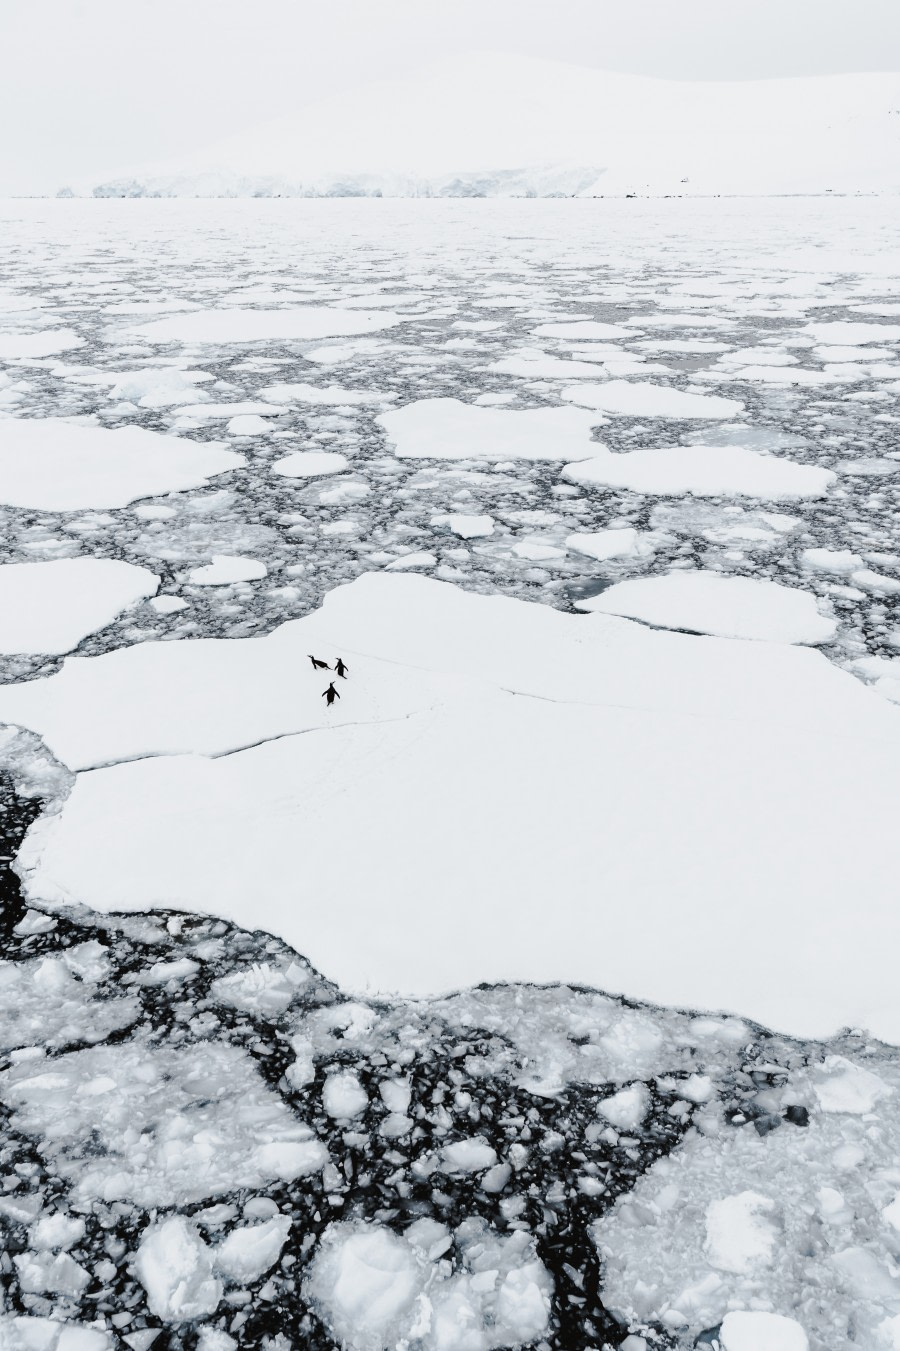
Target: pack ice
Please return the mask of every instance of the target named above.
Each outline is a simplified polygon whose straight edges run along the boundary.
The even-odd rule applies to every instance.
[[[18,860],[29,898],[50,905],[80,901],[102,910],[172,908],[213,913],[278,933],[348,988],[423,994],[488,980],[576,981],[664,1004],[730,1009],[799,1035],[826,1036],[842,1025],[864,1027],[885,1040],[900,1038],[893,978],[897,933],[889,839],[900,803],[900,712],[809,649],[658,631],[610,614],[574,616],[517,600],[479,596],[414,574],[365,575],[331,593],[321,609],[260,639],[148,643],[94,658],[69,658],[56,676],[0,689],[0,717],[35,731],[78,779],[62,810],[33,826]],[[307,654],[342,655],[352,671],[334,708],[327,708]]]

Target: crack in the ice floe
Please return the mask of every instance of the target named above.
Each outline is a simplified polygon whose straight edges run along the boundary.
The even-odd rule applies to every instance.
[[[188,756],[211,760],[216,760],[245,752],[272,743],[320,732],[339,731],[345,728],[364,726],[379,726],[410,720],[421,714],[433,711],[434,706],[422,709],[416,709],[397,717],[378,719],[349,721],[331,726],[310,727],[280,733],[221,751],[206,752],[191,750],[155,751],[86,765],[74,772],[79,775],[92,773],[124,765],[157,759],[172,759]]]

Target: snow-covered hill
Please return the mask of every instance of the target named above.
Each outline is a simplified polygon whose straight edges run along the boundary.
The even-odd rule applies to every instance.
[[[724,83],[667,81],[494,53],[478,52],[436,64],[410,79],[374,82],[302,108],[295,116],[261,125],[175,160],[94,177],[81,190],[101,196],[230,196],[277,195],[492,196],[840,193],[900,191],[900,72]]]

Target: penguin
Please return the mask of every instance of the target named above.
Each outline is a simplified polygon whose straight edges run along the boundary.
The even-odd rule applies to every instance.
[[[340,678],[346,678],[346,673],[349,669],[340,657],[338,657],[335,664],[334,669],[337,674]]]
[[[323,693],[322,697],[326,698],[327,705],[329,708],[337,697],[338,700],[341,696],[335,688],[333,681]]]
[[[330,669],[327,663],[316,658],[310,654],[308,654],[313,667],[313,669]]]

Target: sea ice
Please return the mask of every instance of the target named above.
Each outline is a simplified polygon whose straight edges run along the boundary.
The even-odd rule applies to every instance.
[[[566,408],[544,408],[518,411],[476,406],[448,398],[420,400],[381,415],[376,419],[383,428],[394,453],[401,458],[446,459],[503,461],[509,459],[540,460],[563,460],[590,456],[595,448],[590,440],[592,428],[604,420],[597,415]]]
[[[179,314],[132,326],[124,331],[127,335],[155,344],[184,343],[216,345],[268,341],[313,340],[367,333],[390,328],[402,322],[401,316],[384,311],[343,310],[327,307],[307,306],[302,308],[264,309],[212,309]],[[108,340],[119,342],[123,331],[118,329]]]
[[[336,452],[312,451],[296,451],[272,463],[271,470],[288,478],[305,478],[342,472],[349,467],[348,461],[344,455]]]
[[[189,584],[197,586],[215,586],[247,581],[259,580],[267,575],[267,566],[260,560],[237,556],[213,555],[211,563],[192,569],[188,575]]]
[[[741,413],[744,406],[741,402],[721,397],[683,391],[679,389],[653,383],[621,380],[612,380],[600,385],[580,385],[564,388],[559,396],[564,400],[613,415],[633,417],[657,417],[675,419],[731,418]]]
[[[71,329],[46,330],[35,333],[10,333],[0,334],[0,360],[40,359],[80,347],[84,344],[84,339]]]
[[[32,419],[6,418],[0,422],[0,501],[9,505],[55,511],[122,507],[139,498],[203,486],[210,478],[246,463],[243,455],[223,448],[219,442],[202,442],[165,435],[135,426],[110,429],[53,418]]]
[[[747,496],[770,500],[787,500],[823,496],[837,477],[830,469],[796,463],[778,456],[762,454],[742,446],[726,445],[720,447],[693,445],[668,448],[645,448],[622,454],[612,454],[603,447],[593,446],[592,457],[564,467],[563,477],[574,483],[630,488],[635,491],[665,496],[688,494],[699,496]]]
[[[335,385],[317,386],[306,383],[278,384],[266,387],[259,391],[262,397],[278,404],[302,403],[332,405],[362,405],[389,402],[398,396],[394,393],[387,393],[371,390],[348,390]]]
[[[837,630],[835,621],[819,613],[814,595],[764,579],[731,576],[699,571],[677,571],[662,575],[620,581],[596,596],[575,602],[582,611],[616,614],[660,626],[725,637],[787,643],[820,643],[829,641]]]
[[[181,1215],[174,1215],[147,1229],[141,1237],[134,1263],[135,1273],[145,1289],[151,1313],[164,1321],[173,1323],[190,1322],[210,1315],[217,1309],[223,1294],[223,1283],[213,1277],[212,1253],[193,1225]]]
[[[35,653],[57,654],[68,652],[89,634],[103,627],[129,606],[154,595],[159,585],[158,576],[146,569],[111,559],[77,557],[43,562],[0,565],[0,654]]]
[[[96,765],[137,755],[153,756],[80,774],[59,815],[42,818],[27,836],[19,861],[29,896],[50,904],[78,899],[101,909],[172,907],[247,919],[281,934],[347,988],[430,992],[485,980],[575,980],[663,1003],[697,1006],[699,973],[706,1008],[728,1008],[803,1035],[827,1035],[838,1025],[866,1026],[884,1039],[900,1039],[893,983],[894,915],[879,899],[890,892],[892,862],[878,843],[889,835],[900,798],[899,710],[810,650],[656,631],[603,613],[573,617],[542,606],[470,594],[411,573],[377,573],[330,593],[323,609],[263,639],[150,644],[66,665],[58,676],[0,690],[0,716],[37,729],[64,760]],[[306,654],[344,653],[354,673],[336,710],[326,710]],[[427,878],[430,911],[457,917],[436,945],[421,927],[422,878]],[[714,921],[727,894],[731,911],[755,918],[742,928],[742,964],[731,962],[732,927]],[[516,910],[484,901],[483,878],[502,873]],[[801,594],[803,631],[787,589],[795,638],[812,636],[811,598]],[[234,754],[206,757],[267,736],[280,738]],[[534,764],[560,792],[535,791]],[[821,822],[837,812],[843,829],[822,833]],[[302,728],[329,728],[314,735],[284,736]],[[355,848],[335,848],[336,830]]]
[[[809,1343],[802,1326],[795,1320],[781,1315],[760,1311],[733,1311],[726,1314],[721,1327],[720,1336],[722,1351],[808,1351]]]

